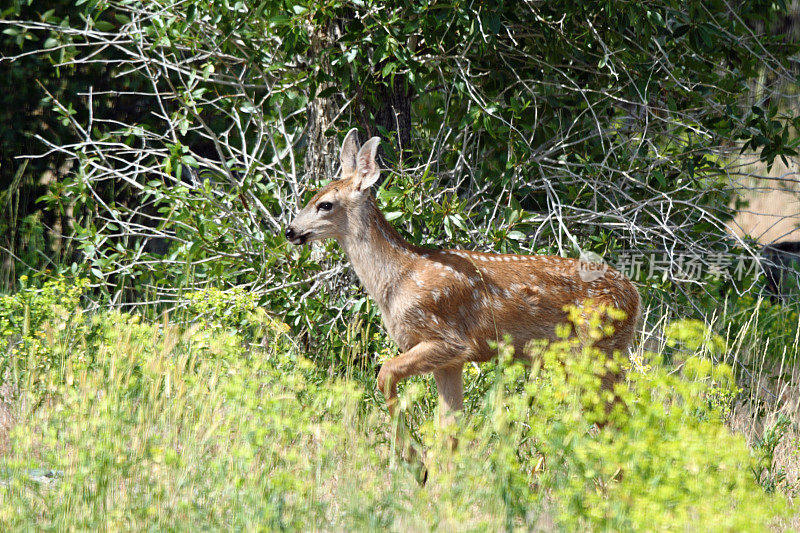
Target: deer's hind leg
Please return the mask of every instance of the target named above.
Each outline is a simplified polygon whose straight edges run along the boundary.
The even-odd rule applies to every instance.
[[[463,365],[459,364],[460,365],[437,369],[434,373],[439,400],[439,424],[442,429],[452,432],[457,421],[457,415],[463,410]],[[448,443],[451,451],[455,449],[457,445],[457,440],[454,436],[448,435]]]

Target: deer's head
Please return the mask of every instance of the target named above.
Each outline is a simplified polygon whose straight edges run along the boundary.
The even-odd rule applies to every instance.
[[[355,217],[361,216],[361,207],[372,201],[369,189],[377,180],[380,174],[376,156],[380,141],[379,137],[373,137],[361,147],[359,146],[357,130],[353,129],[348,132],[343,142],[340,155],[341,165],[341,179],[331,182],[319,191],[298,214],[294,220],[286,229],[286,238],[294,244],[299,245],[309,242],[330,238],[341,240],[354,225]]]

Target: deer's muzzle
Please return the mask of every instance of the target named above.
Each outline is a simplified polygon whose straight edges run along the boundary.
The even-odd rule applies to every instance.
[[[307,232],[303,234],[298,234],[293,227],[289,226],[285,233],[286,238],[293,244],[298,245],[304,244],[307,240],[311,232]]]

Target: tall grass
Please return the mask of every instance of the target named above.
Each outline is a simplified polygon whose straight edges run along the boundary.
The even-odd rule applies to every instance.
[[[433,424],[435,396],[429,379],[413,379],[402,389],[402,416],[425,451],[430,480],[423,487],[394,451],[392,425],[370,381],[357,372],[341,378],[308,359],[293,342],[286,327],[257,309],[248,308],[249,326],[230,328],[242,315],[219,322],[212,313],[151,322],[115,312],[81,315],[75,286],[62,284],[43,291],[26,290],[0,302],[0,329],[7,339],[5,373],[17,390],[12,402],[16,421],[0,463],[0,526],[4,529],[215,529],[364,530],[485,529],[642,530],[676,529],[753,530],[785,523],[791,510],[780,490],[768,495],[752,472],[757,463],[743,438],[731,432],[722,421],[733,405],[734,385],[730,366],[706,362],[724,343],[698,322],[671,325],[671,359],[684,361],[682,365],[664,365],[662,355],[641,353],[628,370],[629,380],[617,389],[619,400],[609,418],[605,409],[607,398],[596,376],[598,369],[626,361],[605,361],[590,350],[579,350],[567,340],[544,351],[533,368],[502,359],[466,371],[467,409],[457,427],[439,429]],[[455,432],[461,445],[451,453],[446,437]]]

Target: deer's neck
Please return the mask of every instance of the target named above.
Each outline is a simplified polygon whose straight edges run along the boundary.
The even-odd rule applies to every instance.
[[[339,241],[367,292],[376,300],[384,315],[390,310],[392,301],[396,296],[394,290],[400,281],[407,273],[415,256],[415,247],[406,241],[388,222],[372,200],[360,206],[348,236]]]

